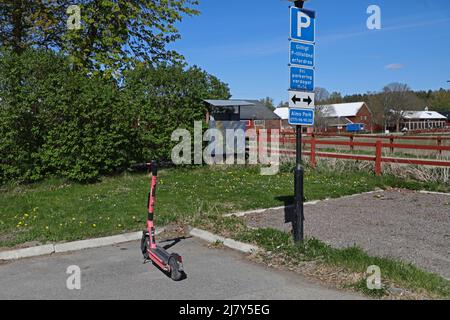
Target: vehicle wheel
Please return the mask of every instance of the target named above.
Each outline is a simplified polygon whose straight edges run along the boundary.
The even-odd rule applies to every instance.
[[[171,276],[172,280],[177,281],[178,281],[182,278],[182,274],[180,270],[179,269],[179,265],[175,258],[173,257],[172,256],[169,260],[169,264],[171,272]]]
[[[149,249],[149,238],[148,234],[143,234],[142,238],[141,239],[141,253],[143,254],[143,258],[146,260],[150,259],[149,258],[148,247]]]

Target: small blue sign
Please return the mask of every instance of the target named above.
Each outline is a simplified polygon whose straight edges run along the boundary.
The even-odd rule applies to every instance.
[[[313,91],[314,89],[314,70],[312,69],[296,67],[290,67],[290,89],[292,90],[305,91]]]
[[[314,50],[315,48],[313,44],[309,44],[298,42],[290,41],[290,64],[295,65],[307,67],[314,67]]]
[[[292,125],[313,126],[314,124],[314,110],[312,109],[302,109],[292,108],[290,109],[289,110],[289,124]]]
[[[364,131],[364,124],[358,123],[351,123],[353,124],[348,124],[346,127],[347,132],[357,132]]]
[[[300,41],[311,42],[311,43],[315,42],[315,12],[313,11],[302,9],[295,7],[290,7],[291,21],[291,30],[290,34],[292,39]]]

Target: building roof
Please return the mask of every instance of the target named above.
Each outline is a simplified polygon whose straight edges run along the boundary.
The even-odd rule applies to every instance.
[[[357,114],[360,110],[365,104],[365,102],[357,102],[353,103],[348,103],[334,104],[319,106],[323,108],[324,115],[327,117],[352,117],[357,115]]]
[[[281,118],[271,110],[264,104],[257,100],[244,100],[254,105],[245,105],[241,106],[241,120],[278,120]]]
[[[205,100],[205,102],[213,106],[218,107],[240,107],[240,120],[279,120],[279,117],[271,110],[258,100],[254,100],[248,99],[244,100],[238,99],[232,99],[228,100]]]
[[[242,106],[246,106],[253,105],[253,103],[247,101],[241,100],[203,100],[207,103],[213,106],[218,107],[229,107]]]
[[[279,107],[274,110],[274,113],[283,120],[288,120],[289,114],[289,108],[287,107]]]
[[[433,111],[405,111],[403,117],[404,119],[409,120],[414,120],[412,119],[419,120],[445,120],[448,118],[447,117],[437,112]]]

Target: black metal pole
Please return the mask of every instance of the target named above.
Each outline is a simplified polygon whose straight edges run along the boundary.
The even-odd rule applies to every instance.
[[[299,8],[303,8],[304,2],[303,0],[297,0],[299,1],[294,1],[294,5]]]
[[[294,190],[295,194],[294,213],[293,229],[294,241],[297,243],[304,241],[304,205],[303,201],[304,197],[304,192],[303,188],[304,182],[304,171],[302,167],[302,126],[296,126],[296,165],[294,173]]]
[[[304,241],[304,205],[303,201],[304,197],[304,171],[302,167],[302,126],[296,126],[296,165],[294,173],[294,188],[295,196],[294,211],[293,224],[292,222],[294,241],[297,243]],[[304,0],[298,0],[294,2],[295,6],[302,9],[304,4]]]

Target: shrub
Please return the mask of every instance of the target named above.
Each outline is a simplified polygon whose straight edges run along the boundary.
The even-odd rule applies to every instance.
[[[19,56],[8,52],[0,52],[0,184],[10,181],[26,182],[38,180],[46,176],[54,175],[82,182],[94,181],[101,175],[125,170],[132,162],[169,159],[173,144],[171,134],[176,128],[192,128],[194,120],[203,120],[205,116],[205,106],[202,100],[208,98],[229,98],[229,88],[216,78],[196,67],[186,70],[181,66],[164,66],[156,67],[142,65],[134,70],[125,73],[125,78],[117,82],[98,76],[82,74],[73,69],[67,58],[52,52],[28,50]]]

